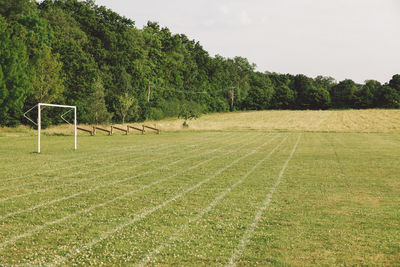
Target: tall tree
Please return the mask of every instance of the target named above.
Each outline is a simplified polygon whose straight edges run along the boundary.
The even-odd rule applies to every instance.
[[[52,44],[53,53],[60,54],[59,59],[62,63],[62,68],[61,72],[64,86],[63,97],[66,103],[77,106],[79,121],[82,123],[90,123],[94,121],[91,115],[92,96],[96,93],[96,81],[101,72],[93,57],[87,50],[89,43],[88,37],[85,32],[81,30],[82,25],[78,23],[63,5],[66,4],[72,4],[70,0],[62,4],[58,1],[45,0],[40,4],[41,14],[49,23],[53,29],[54,37]]]
[[[251,73],[250,80],[250,88],[246,97],[241,104],[242,109],[253,109],[258,110],[267,109],[271,107],[271,102],[274,91],[273,88],[272,83],[268,77],[264,74],[259,72]]]
[[[27,73],[28,65],[28,57],[24,43],[19,31],[16,27],[10,27],[2,16],[0,16],[0,63],[2,75],[0,86],[0,126],[8,125],[10,126],[19,124],[22,116],[24,103],[31,89],[31,85],[29,82],[29,77]]]
[[[104,89],[102,81],[100,77],[97,77],[94,84],[93,83],[94,89],[94,91],[91,97],[90,105],[90,109],[89,122],[92,123],[99,124],[103,123],[107,123],[111,120],[112,116],[107,110],[105,103],[104,94]]]
[[[292,85],[293,89],[296,93],[296,100],[297,108],[310,108],[310,103],[306,103],[309,99],[307,95],[306,94],[307,91],[313,88],[314,84],[313,79],[302,74],[299,74],[294,77]]]
[[[387,85],[383,85],[379,90],[377,103],[379,107],[390,108],[400,108],[400,95],[396,90],[391,87]]]
[[[329,108],[331,102],[331,98],[329,93],[327,89],[322,88],[318,88],[314,86],[312,86],[308,88],[303,92],[303,101],[305,101],[301,104],[305,107],[309,109],[325,109]]]
[[[252,109],[304,109],[390,107],[397,107],[397,100],[400,90],[400,75],[396,73],[385,87],[374,81],[368,81],[361,86],[348,79],[337,84],[333,78],[320,76],[313,79],[304,75],[281,74],[268,72],[262,73],[255,72],[255,65],[241,57],[227,58],[217,55],[212,58],[199,42],[189,39],[185,34],[174,34],[166,27],[161,27],[158,23],[150,22],[142,29],[136,28],[134,22],[104,7],[96,5],[93,0],[44,0],[39,2],[28,0],[0,1],[0,57],[0,124],[9,125],[19,123],[23,105],[30,106],[33,102],[50,101],[64,102],[77,106],[79,121],[84,123],[105,121],[112,116],[115,121],[128,121],[179,115],[179,107],[184,103],[196,103],[205,112]],[[118,110],[124,100],[132,97],[134,101],[126,111]],[[146,87],[151,84],[151,98],[148,103]],[[58,121],[49,116],[53,123]]]
[[[367,80],[363,86],[361,88],[356,94],[356,101],[355,106],[359,108],[371,108],[376,106],[377,105],[377,101],[379,90],[382,86],[380,82],[373,80]]]
[[[333,87],[334,86],[338,83],[336,81],[333,77],[325,76],[318,76],[314,79],[315,85],[318,88],[322,88],[326,90],[330,93]]]
[[[354,81],[350,80],[351,79],[347,79],[340,82],[332,88],[331,94],[332,102],[333,107],[340,108],[349,108],[354,106],[356,93],[358,89]]]
[[[135,98],[132,96],[127,92],[126,92],[122,95],[118,95],[117,97],[118,103],[117,101],[116,109],[117,113],[121,119],[123,124],[125,123],[125,120],[131,107],[136,103]]]
[[[27,14],[29,11],[34,9],[35,7],[36,2],[35,2],[28,0],[0,0],[0,15],[1,15],[5,18],[13,20],[14,19],[19,15],[23,14]]]
[[[394,89],[400,94],[400,74],[397,74],[393,75],[391,80],[389,82],[389,86]]]
[[[274,88],[274,93],[272,101],[272,105],[271,107],[275,109],[294,109],[295,107],[294,102],[295,104],[295,92],[289,88],[286,84],[282,83],[283,84],[280,84]]]
[[[35,103],[50,103],[57,99],[59,103],[62,97],[62,93],[64,89],[63,81],[61,77],[60,72],[62,67],[62,63],[58,61],[59,56],[51,53],[51,47],[45,46],[35,57],[33,61],[33,81],[32,79],[33,90],[32,94],[35,101]]]

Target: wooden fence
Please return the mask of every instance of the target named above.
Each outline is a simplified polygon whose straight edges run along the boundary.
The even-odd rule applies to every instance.
[[[108,130],[97,126],[93,126],[93,132],[94,136],[96,134],[96,130],[98,130],[106,132],[110,135],[112,135],[112,130]]]
[[[90,133],[90,135],[93,135],[93,131],[92,130],[84,129],[86,128],[77,127],[77,129],[82,131]]]
[[[127,125],[128,133],[129,131],[129,129],[133,129],[139,131],[143,134],[145,133],[144,127],[143,129],[138,128],[133,126]]]
[[[157,128],[149,126],[143,125],[142,124],[142,128],[135,127],[128,124],[126,129],[116,126],[111,126],[111,130],[106,129],[98,126],[93,126],[91,130],[80,127],[77,127],[77,129],[85,132],[90,133],[90,135],[96,135],[96,131],[99,130],[105,132],[106,132],[110,135],[113,135],[115,129],[123,132],[127,135],[129,134],[130,130],[131,129],[139,131],[143,134],[146,132],[145,128],[156,131],[159,135],[161,131],[161,130]]]
[[[151,129],[152,130],[157,131],[158,134],[160,134],[160,129],[159,129],[152,127],[144,125],[142,125],[143,129],[144,132],[145,128]]]
[[[129,128],[125,129],[115,126],[111,126],[111,134],[112,136],[113,132],[114,129],[125,132],[125,133],[127,136],[129,132]]]

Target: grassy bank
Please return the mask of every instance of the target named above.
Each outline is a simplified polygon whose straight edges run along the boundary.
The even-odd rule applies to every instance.
[[[203,115],[200,119],[189,121],[189,128],[182,128],[182,119],[169,119],[158,121],[148,121],[143,123],[149,125],[158,127],[165,131],[194,130],[255,130],[278,131],[301,131],[324,132],[400,132],[400,110],[385,110],[371,109],[369,110],[338,110],[316,111],[259,111],[239,112]],[[22,126],[17,128],[4,128],[0,129],[0,136],[12,136],[35,135],[36,131],[26,126]],[[59,125],[43,130],[44,134],[72,134],[72,128],[68,125]],[[133,125],[140,127],[141,123],[133,123]],[[88,128],[91,126],[81,125],[82,127]],[[78,132],[82,135],[87,135],[86,133]]]

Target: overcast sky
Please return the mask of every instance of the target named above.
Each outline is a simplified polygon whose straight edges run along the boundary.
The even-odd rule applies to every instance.
[[[138,28],[142,28],[149,20],[157,22],[162,26],[168,27],[172,33],[182,33],[197,41],[213,56],[217,54],[226,57],[242,56],[257,65],[257,70],[262,72],[266,71],[296,74],[302,73],[312,77],[319,75],[331,76],[338,80],[349,78],[357,82],[363,82],[367,79],[375,79],[382,82],[388,82],[392,75],[400,72],[400,0],[195,0],[144,0],[140,1],[116,0],[96,0],[97,5],[103,5],[134,21]]]

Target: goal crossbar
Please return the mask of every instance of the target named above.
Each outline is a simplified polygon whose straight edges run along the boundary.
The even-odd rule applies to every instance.
[[[63,108],[67,108],[72,109],[61,115],[61,118],[69,124],[71,124],[64,118],[64,114],[65,115],[73,110],[74,112],[74,123],[73,121],[74,129],[74,145],[75,151],[77,148],[77,110],[76,106],[64,105],[54,104],[42,103],[38,103],[38,104],[24,113],[24,117],[25,117],[30,121],[36,125],[37,125],[38,129],[38,153],[40,153],[41,129],[41,107],[43,106],[54,107]],[[37,106],[38,107],[38,111],[37,124],[26,115],[28,113],[36,107]]]

